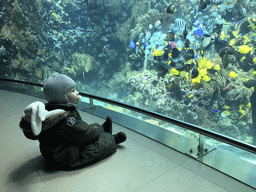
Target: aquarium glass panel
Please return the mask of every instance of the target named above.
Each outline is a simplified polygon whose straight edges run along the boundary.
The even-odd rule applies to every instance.
[[[250,144],[256,144],[256,94],[254,90],[256,83],[256,55],[255,51],[256,43],[256,16],[255,12],[256,0],[208,0],[204,1],[186,0],[174,0],[170,2],[161,0],[12,0],[1,1],[0,12],[0,78],[21,80],[43,84],[46,79],[56,73],[66,74],[75,80],[78,91],[95,95],[149,110],[208,129]],[[165,123],[159,122],[145,118],[146,121],[165,127]],[[107,108],[114,109],[109,104]]]

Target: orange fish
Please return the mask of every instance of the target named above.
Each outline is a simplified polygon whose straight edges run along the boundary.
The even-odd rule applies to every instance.
[[[229,88],[229,83],[227,86],[222,89],[223,90],[225,90]]]

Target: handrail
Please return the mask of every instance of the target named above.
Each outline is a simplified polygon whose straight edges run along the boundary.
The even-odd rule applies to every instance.
[[[199,127],[173,118],[167,116],[151,111],[140,108],[126,104],[101,97],[89,94],[81,93],[79,94],[82,96],[87,97],[93,99],[94,99],[107,103],[115,105],[134,111],[162,120],[178,126],[198,133],[206,136],[223,142],[239,148],[255,154],[256,154],[256,146],[245,143],[227,136],[225,136],[215,132]],[[35,83],[28,82],[17,80],[8,79],[4,79],[0,78],[1,81],[6,81],[20,83],[36,86],[43,87],[43,85]]]

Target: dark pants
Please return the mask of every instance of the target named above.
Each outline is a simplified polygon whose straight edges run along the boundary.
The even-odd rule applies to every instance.
[[[99,129],[101,133],[99,139],[95,141],[88,143],[83,143],[79,145],[73,145],[63,146],[55,150],[40,147],[41,152],[48,162],[48,165],[57,169],[68,170],[72,170],[81,168],[90,165],[106,158],[115,153],[117,148],[117,143],[116,145],[114,137],[109,133],[105,133],[101,125],[96,123],[92,125],[95,126]]]

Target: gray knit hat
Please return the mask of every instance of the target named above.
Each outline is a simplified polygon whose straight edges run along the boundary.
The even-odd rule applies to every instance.
[[[62,74],[56,74],[58,75],[53,75],[51,76],[45,81],[43,89],[44,94],[48,102],[50,102],[58,104],[66,104],[68,103],[67,98],[65,94],[73,87],[77,85],[76,84],[74,80],[67,76]]]

